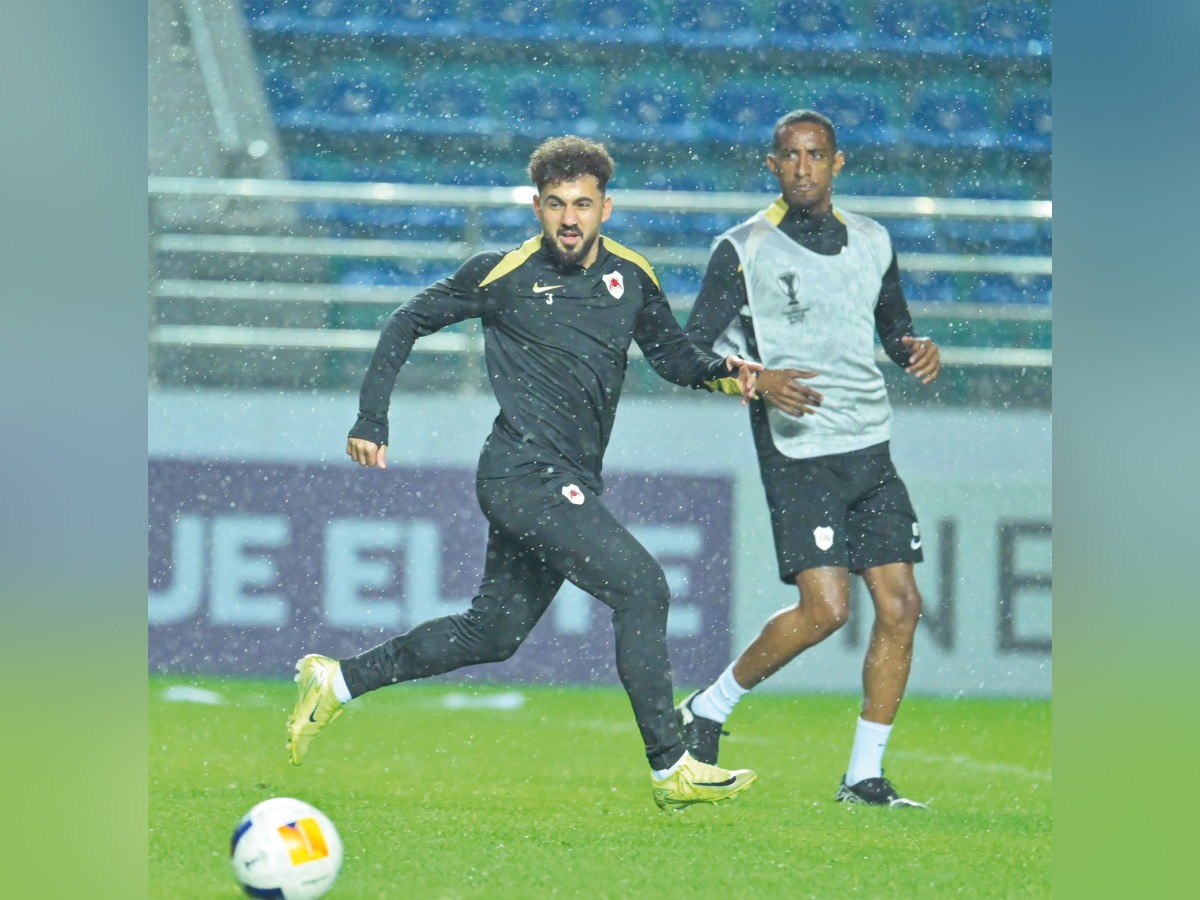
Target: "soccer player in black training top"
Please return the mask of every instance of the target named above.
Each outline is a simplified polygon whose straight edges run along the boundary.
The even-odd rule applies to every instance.
[[[673,316],[650,265],[641,255],[599,235],[613,205],[605,190],[615,166],[602,145],[570,135],[545,141],[532,155],[528,171],[537,190],[532,206],[543,232],[509,253],[484,252],[471,257],[455,274],[418,293],[393,313],[385,326],[361,388],[359,416],[349,434],[347,454],[362,466],[386,467],[389,399],[399,370],[417,338],[473,316],[483,320],[487,373],[501,410],[480,454],[476,494],[489,526],[486,562],[479,591],[466,612],[427,621],[355,657],[339,660],[308,654],[297,663],[298,699],[287,726],[291,763],[301,765],[312,738],[353,698],[380,687],[509,658],[531,632],[566,579],[612,608],[618,676],[628,694],[651,768],[654,799],[662,810],[732,798],[756,780],[753,771],[720,769],[693,759],[685,750],[673,711],[673,686],[666,641],[669,592],[662,568],[603,505],[601,468],[625,374],[630,343],[635,340],[657,374],[673,383],[751,395],[759,365],[702,351],[688,341]]]
[[[848,767],[835,799],[891,807],[921,806],[900,796],[883,774],[882,757],[908,678],[921,602],[912,567],[922,559],[920,529],[906,489],[892,463],[889,449],[891,412],[883,376],[875,362],[875,334],[892,360],[927,385],[940,373],[940,351],[933,341],[915,336],[889,235],[880,223],[832,206],[833,180],[845,163],[830,119],[812,110],[796,110],[776,122],[768,165],[783,194],[773,205],[718,237],[686,331],[702,348],[736,348],[769,367],[758,378],[759,399],[750,404],[752,428],[773,529],[780,579],[799,588],[799,603],[776,613],[712,686],[685,699],[678,711],[691,754],[716,764],[722,725],[742,696],[804,651],[834,633],[848,619],[851,572],[862,576],[874,603],[875,618],[863,668],[864,697]]]

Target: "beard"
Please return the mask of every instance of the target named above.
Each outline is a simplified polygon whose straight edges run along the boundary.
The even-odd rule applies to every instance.
[[[558,262],[563,266],[576,265],[589,254],[599,235],[592,236],[589,240],[581,240],[575,248],[568,248],[560,244],[557,236],[549,242],[551,248]]]

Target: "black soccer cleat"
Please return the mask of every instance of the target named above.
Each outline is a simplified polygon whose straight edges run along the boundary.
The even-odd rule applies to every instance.
[[[720,737],[729,733],[723,729],[722,723],[696,715],[691,708],[691,704],[700,691],[693,692],[677,705],[675,709],[676,722],[682,739],[690,755],[696,760],[711,765],[717,764]]]
[[[895,808],[917,808],[926,809],[926,805],[900,796],[886,778],[880,777],[864,779],[853,785],[847,785],[844,777],[834,800],[838,801]]]

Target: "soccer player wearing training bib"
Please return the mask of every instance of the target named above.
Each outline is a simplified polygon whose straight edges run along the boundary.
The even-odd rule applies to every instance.
[[[628,695],[651,768],[654,802],[667,811],[732,798],[756,780],[753,771],[718,769],[687,754],[676,721],[666,638],[669,592],[661,566],[603,504],[601,469],[634,340],[659,376],[680,385],[751,395],[759,365],[698,349],[684,336],[645,257],[599,235],[613,205],[605,192],[614,164],[603,146],[574,136],[548,140],[532,154],[529,171],[537,192],[532,204],[542,232],[509,253],[483,252],[467,260],[456,273],[420,292],[392,314],[385,326],[361,388],[358,419],[349,433],[346,453],[361,466],[386,468],[389,397],[415,340],[470,317],[482,320],[488,377],[501,408],[478,461],[477,497],[489,525],[486,560],[479,592],[465,612],[430,620],[357,656],[340,660],[309,654],[297,663],[298,700],[287,725],[290,760],[300,766],[313,737],[338,715],[346,701],[381,687],[509,658],[531,632],[566,579],[612,608],[617,672]]]
[[[687,697],[676,709],[692,756],[715,765],[723,725],[740,698],[804,651],[830,636],[848,620],[851,573],[861,576],[871,595],[875,616],[863,669],[864,696],[849,763],[835,799],[881,806],[922,806],[900,796],[883,774],[882,757],[907,683],[922,600],[912,570],[922,558],[920,528],[906,489],[893,466],[889,451],[891,412],[883,377],[875,361],[874,337],[877,333],[889,358],[925,384],[940,374],[940,351],[932,340],[915,337],[889,235],[878,222],[833,207],[833,180],[844,164],[831,120],[815,111],[798,109],[777,121],[767,164],[783,195],[771,206],[717,238],[686,332],[698,345],[719,352],[740,353],[765,364],[749,413],[772,525],[780,578],[799,589],[799,603],[777,612],[714,684]]]

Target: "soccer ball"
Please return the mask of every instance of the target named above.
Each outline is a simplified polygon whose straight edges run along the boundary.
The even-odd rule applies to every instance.
[[[247,895],[257,898],[281,898],[285,900],[315,900],[328,892],[337,878],[343,859],[343,847],[339,834],[330,820],[316,808],[302,801],[290,798],[274,798],[261,802],[250,809],[237,825],[231,838],[230,853],[234,876]]]

